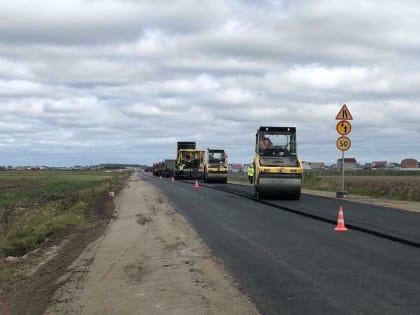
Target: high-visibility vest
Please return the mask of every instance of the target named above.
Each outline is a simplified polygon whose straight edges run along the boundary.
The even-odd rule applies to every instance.
[[[249,166],[247,170],[248,177],[249,176],[253,176],[254,174],[254,168],[251,166]]]
[[[184,167],[184,164],[180,164],[178,167],[179,171],[183,171]]]

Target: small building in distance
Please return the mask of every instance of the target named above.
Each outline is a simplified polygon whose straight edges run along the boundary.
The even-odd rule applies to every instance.
[[[358,164],[355,158],[344,158],[344,170],[354,170],[358,169]],[[343,170],[342,163],[343,165],[343,159],[337,159],[337,169],[339,170]]]
[[[312,162],[302,161],[303,167],[306,170],[311,170],[309,169],[318,170],[323,170],[327,168],[324,162]]]
[[[387,167],[387,161],[373,161],[371,164],[371,169],[383,169]]]
[[[232,173],[238,173],[242,171],[242,166],[241,164],[233,163],[232,164],[228,164],[228,171]]]
[[[311,168],[313,169],[322,170],[326,169],[325,163],[323,162],[310,162]]]
[[[311,167],[311,163],[306,161],[302,161],[302,165],[304,170],[309,170],[313,167]]]
[[[419,167],[419,163],[418,162],[416,159],[408,158],[407,159],[403,159],[401,162],[401,168],[417,168]]]

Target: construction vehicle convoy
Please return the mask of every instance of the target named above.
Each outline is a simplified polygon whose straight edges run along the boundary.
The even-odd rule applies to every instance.
[[[253,160],[254,173],[253,178],[254,191],[256,199],[285,199],[296,200],[300,199],[303,173],[303,166],[297,154],[296,127],[267,127],[263,126],[258,128],[256,135],[255,150],[255,156]],[[210,182],[227,183],[227,177],[228,169],[226,152],[222,149],[207,149],[206,162],[205,159],[205,152],[196,148],[196,142],[182,141],[177,142],[177,156],[176,160],[167,160],[154,164],[153,169],[154,176],[170,177],[172,176],[177,179],[204,179],[205,182]]]
[[[188,141],[181,141],[177,143],[177,159],[167,159],[163,161],[159,162],[153,164],[153,175],[159,177],[173,177],[177,179],[203,179],[204,173],[204,165],[205,151],[196,149],[196,143]]]
[[[206,161],[204,165],[204,181],[209,183],[212,182],[223,183],[227,183],[227,175],[228,171],[227,158],[226,152],[222,149],[212,149],[208,148],[207,150]]]
[[[300,199],[302,181],[303,169],[302,163],[297,155],[296,132],[296,127],[259,127],[256,134],[255,156],[253,161],[254,171],[254,190],[256,199],[264,198],[267,199],[287,199],[296,200]]]

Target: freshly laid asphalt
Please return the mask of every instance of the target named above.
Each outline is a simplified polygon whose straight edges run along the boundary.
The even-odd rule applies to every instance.
[[[299,202],[287,200],[271,200],[265,201],[275,205],[291,209],[295,209],[300,212],[307,214],[324,218],[333,221],[337,221],[338,210],[340,206],[343,208],[345,219],[347,225],[389,236],[389,237],[407,241],[407,243],[416,243],[420,249],[420,215],[419,213],[397,209],[388,208],[384,212],[384,207],[372,205],[368,205],[342,199],[330,198],[303,194]],[[253,196],[253,187],[248,186],[227,184],[225,187],[232,190],[247,193]]]
[[[196,188],[187,183],[141,175],[161,190],[172,204],[192,225],[211,250],[213,254],[230,272],[241,288],[255,303],[262,314],[420,314],[420,249],[369,234],[353,230],[346,232],[335,232],[332,224],[278,209],[243,197],[204,187]],[[420,220],[420,214],[403,212],[375,206],[353,203],[345,203],[345,218],[357,223],[358,221],[379,226],[384,222],[386,231],[405,234],[415,239],[417,231],[412,223],[405,233],[404,223],[408,216],[413,221]],[[337,215],[337,200],[303,195],[300,201],[286,202],[290,206],[307,211],[326,212]]]

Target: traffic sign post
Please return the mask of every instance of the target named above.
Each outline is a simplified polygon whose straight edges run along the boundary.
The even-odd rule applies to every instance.
[[[341,165],[342,171],[342,190],[336,193],[336,197],[343,198],[347,196],[347,192],[344,189],[344,152],[348,150],[351,146],[351,142],[350,138],[346,136],[351,132],[351,123],[347,120],[354,120],[346,104],[344,104],[336,116],[336,120],[341,120],[337,123],[336,128],[337,131],[341,136],[337,139],[336,144],[337,148],[342,151],[342,161]]]

